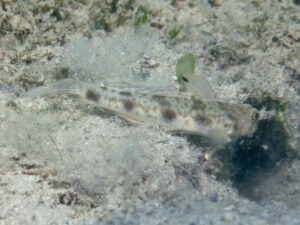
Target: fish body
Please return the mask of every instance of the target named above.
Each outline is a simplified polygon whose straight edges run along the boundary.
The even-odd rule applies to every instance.
[[[240,136],[251,136],[256,128],[258,111],[248,104],[233,104],[216,101],[206,101],[199,96],[194,96],[196,94],[179,92],[178,94],[168,94],[160,92],[141,91],[137,91],[133,88],[123,88],[109,87],[104,85],[97,87],[93,85],[79,81],[70,79],[63,79],[49,86],[44,86],[35,88],[30,91],[30,95],[37,95],[41,96],[59,94],[77,95],[92,104],[98,107],[106,109],[134,123],[146,123],[162,125],[174,130],[178,130],[193,134],[205,136],[209,138],[215,143],[219,145],[223,145]]]

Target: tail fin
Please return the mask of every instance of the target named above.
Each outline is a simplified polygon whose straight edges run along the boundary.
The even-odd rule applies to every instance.
[[[84,86],[82,82],[76,80],[70,79],[62,79],[48,86],[42,86],[31,89],[28,93],[29,96],[34,96],[32,97],[38,96],[42,97],[43,96],[49,96],[58,94],[62,94],[73,95],[82,96],[83,94],[83,88]]]

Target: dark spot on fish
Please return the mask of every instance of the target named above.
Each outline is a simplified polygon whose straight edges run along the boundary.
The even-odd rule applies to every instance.
[[[192,108],[194,110],[205,110],[206,106],[205,103],[203,103],[200,99],[194,98],[192,96],[192,103],[193,101]]]
[[[212,123],[212,121],[208,118],[202,115],[198,114],[194,117],[194,120],[200,125],[211,125]]]
[[[144,112],[148,113],[150,111],[150,107],[148,106],[140,106],[140,107]]]
[[[172,100],[176,102],[176,104],[181,104],[181,101],[183,101],[179,98],[173,98]]]
[[[238,104],[237,106],[235,103],[235,105],[222,102],[218,102],[218,107],[222,110],[228,114],[235,113],[233,114],[242,112],[243,108],[240,108]]]
[[[171,105],[169,101],[167,100],[166,96],[154,95],[152,97],[153,101],[154,100],[161,106],[169,106]]]
[[[117,102],[117,99],[115,98],[109,98],[109,100],[108,98],[109,102]]]
[[[234,127],[234,131],[237,131],[239,129],[239,125],[238,124],[234,124],[233,129]]]
[[[171,121],[175,119],[176,117],[176,113],[173,111],[169,109],[166,109],[161,111],[162,115],[166,121]]]
[[[101,97],[99,93],[94,92],[93,90],[88,90],[86,94],[86,98],[92,101],[93,101],[97,102],[100,98]]]
[[[130,92],[126,91],[123,91],[119,93],[121,95],[126,96],[130,97],[128,96],[132,96],[132,94]]]
[[[135,105],[134,102],[133,102],[130,100],[123,100],[123,104],[124,108],[128,111],[132,111]]]
[[[231,126],[229,123],[225,122],[224,125],[225,128],[230,128]]]

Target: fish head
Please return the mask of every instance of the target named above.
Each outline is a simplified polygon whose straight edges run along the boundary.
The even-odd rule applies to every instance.
[[[232,140],[233,139],[238,137],[243,136],[251,137],[256,130],[258,123],[260,119],[260,113],[258,110],[247,104],[234,104],[227,108],[227,116],[224,123],[224,128],[226,131],[228,136],[230,136]]]

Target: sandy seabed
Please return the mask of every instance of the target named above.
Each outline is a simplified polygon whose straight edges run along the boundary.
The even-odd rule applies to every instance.
[[[300,224],[300,165],[299,161],[300,117],[300,4],[298,0],[280,1],[195,0],[187,1],[134,1],[130,0],[110,1],[51,1],[4,1],[0,2],[0,146],[0,224],[185,224],[189,225],[206,224]],[[282,121],[262,121],[252,139],[242,137],[212,155],[212,147],[201,138],[182,134],[175,134],[164,128],[130,124],[112,113],[103,111],[74,98],[63,96],[44,98],[32,98],[26,95],[29,89],[67,77],[74,78],[100,85],[105,79],[123,80],[140,85],[162,84],[177,87],[175,67],[178,59],[188,52],[196,56],[196,72],[206,77],[220,101],[242,103],[252,95],[271,100],[280,106]],[[144,24],[137,17],[145,14],[147,18]]]

